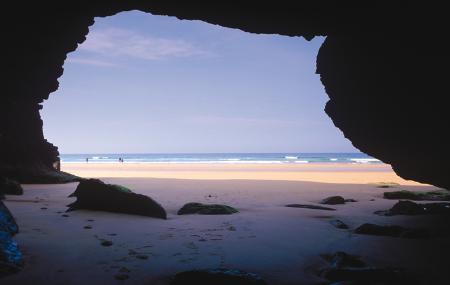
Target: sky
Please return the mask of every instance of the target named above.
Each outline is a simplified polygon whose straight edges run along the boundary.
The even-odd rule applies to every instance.
[[[131,11],[104,18],[96,18],[95,24],[91,27],[86,41],[68,56],[64,64],[64,74],[59,80],[59,89],[50,95],[41,112],[44,123],[44,134],[48,140],[58,146],[61,153],[208,153],[241,152],[352,152],[357,151],[323,111],[328,98],[315,70],[315,61],[318,50],[324,38],[317,37],[309,42],[302,38],[273,35],[257,35],[196,21],[179,20],[173,17],[157,16],[135,11]]]

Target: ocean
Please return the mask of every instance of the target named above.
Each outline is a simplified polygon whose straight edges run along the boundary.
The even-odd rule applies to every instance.
[[[266,164],[312,163],[380,163],[382,162],[363,153],[204,153],[154,154],[149,153],[145,154],[60,154],[61,163],[75,163],[86,162],[87,158],[89,162],[100,163],[118,163],[121,157],[124,163],[205,163],[228,164],[243,164],[247,163]]]

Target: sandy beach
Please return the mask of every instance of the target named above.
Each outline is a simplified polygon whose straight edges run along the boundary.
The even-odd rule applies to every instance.
[[[65,214],[66,205],[75,200],[67,196],[75,190],[77,183],[58,185],[24,185],[24,196],[8,196],[5,203],[14,214],[20,227],[20,233],[15,237],[24,253],[26,265],[22,272],[2,279],[2,284],[14,285],[36,284],[167,284],[175,272],[197,268],[214,268],[218,267],[237,268],[259,274],[270,284],[330,284],[317,276],[317,271],[327,264],[320,255],[342,251],[358,255],[372,266],[403,268],[424,284],[446,284],[436,281],[425,283],[431,275],[435,281],[447,278],[447,265],[444,261],[450,254],[447,238],[435,238],[431,240],[368,236],[351,233],[351,229],[368,222],[386,225],[391,224],[420,228],[448,228],[447,220],[429,216],[396,216],[390,217],[374,215],[373,211],[388,209],[398,201],[382,199],[383,192],[402,189],[413,190],[436,190],[433,186],[419,184],[398,178],[387,165],[335,164],[319,165],[216,165],[144,164],[62,164],[62,170],[86,177],[100,177],[106,182],[124,185],[136,192],[150,196],[160,203],[168,213],[168,220],[114,213],[80,210]],[[239,209],[238,214],[214,216],[190,215],[177,216],[177,210],[187,202],[222,203]],[[294,203],[317,204],[323,198],[337,194],[358,201],[334,206],[335,211],[287,208],[286,204]],[[337,229],[330,224],[331,219],[339,219],[350,226],[350,230]],[[387,189],[376,187],[378,182],[394,182],[399,184]],[[120,272],[127,272],[129,279],[121,281],[113,277]],[[105,247],[100,245],[100,239],[112,240],[113,246]]]
[[[403,185],[420,185],[419,183],[405,180],[395,174],[389,165],[379,163],[373,164],[329,163],[293,164],[253,164],[249,163],[241,164],[220,164],[198,163],[198,164],[186,163],[90,163],[68,163],[62,165],[61,170],[83,177],[96,178],[159,178],[182,179],[209,180],[233,180],[237,179],[256,180],[301,181],[319,182],[328,183],[344,183],[359,184],[383,182],[391,182]]]

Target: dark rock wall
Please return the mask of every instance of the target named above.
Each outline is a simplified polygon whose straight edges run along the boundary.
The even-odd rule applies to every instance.
[[[275,33],[291,36],[302,36],[309,39],[317,35],[326,35],[327,39],[319,52],[317,70],[330,98],[326,108],[327,113],[357,148],[392,165],[395,171],[402,177],[449,188],[450,180],[444,163],[450,157],[446,150],[448,126],[445,101],[447,69],[449,63],[448,44],[445,38],[447,28],[445,8],[421,4],[404,4],[362,3],[358,5],[336,1],[313,1],[309,4],[296,5],[294,1],[248,1],[244,3],[231,1],[140,1],[112,0],[108,1],[75,1],[49,5],[44,0],[36,4],[28,3],[11,4],[2,8],[10,16],[1,18],[3,50],[6,87],[2,91],[2,101],[0,107],[0,174],[27,177],[24,167],[51,171],[53,163],[58,160],[57,148],[45,140],[42,134],[42,122],[38,112],[40,105],[58,86],[58,79],[63,73],[62,65],[68,53],[75,50],[78,44],[84,41],[89,27],[97,16],[109,16],[119,12],[135,9],[155,14],[176,16],[181,19],[197,19],[254,33]]]

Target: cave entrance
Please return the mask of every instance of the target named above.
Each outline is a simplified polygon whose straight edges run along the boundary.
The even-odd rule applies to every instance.
[[[127,156],[126,162],[143,159],[126,153],[283,153],[295,160],[297,152],[354,152],[355,150],[335,127],[323,111],[327,97],[315,71],[315,57],[324,38],[316,38],[309,42],[302,38],[273,35],[258,35],[196,21],[182,21],[172,17],[156,16],[136,11],[120,13],[111,17],[97,18],[84,43],[74,52],[69,54],[64,66],[65,72],[60,80],[60,87],[45,103],[42,113],[46,138],[59,146],[62,162],[88,159],[106,162],[110,159],[116,162],[119,157]],[[229,159],[240,159],[231,155]],[[195,159],[188,156],[186,160]]]

